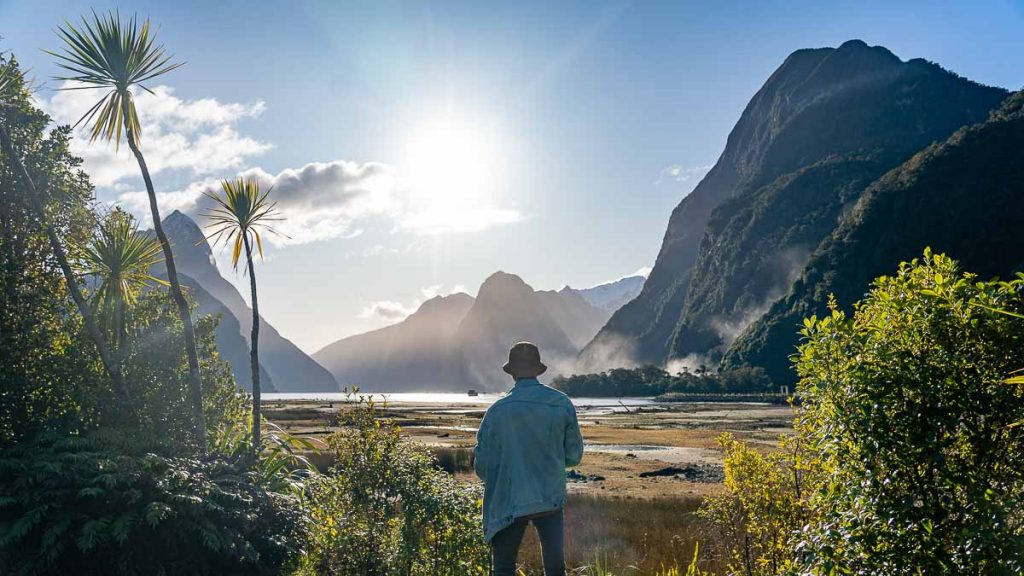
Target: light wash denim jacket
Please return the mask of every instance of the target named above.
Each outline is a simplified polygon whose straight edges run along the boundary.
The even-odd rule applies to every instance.
[[[566,501],[566,467],[578,465],[582,457],[583,443],[574,406],[566,395],[541,383],[535,378],[517,380],[513,389],[488,409],[479,428],[475,453],[475,472],[485,483],[483,507],[483,527],[486,540],[490,541],[497,532],[512,524],[515,518],[564,508]]]

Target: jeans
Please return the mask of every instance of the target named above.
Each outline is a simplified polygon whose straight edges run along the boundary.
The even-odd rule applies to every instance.
[[[492,576],[514,576],[519,548],[528,525],[531,521],[538,533],[542,552],[544,576],[565,576],[564,554],[563,511],[559,510],[554,512],[518,518],[511,525],[495,534],[491,542],[492,552]]]

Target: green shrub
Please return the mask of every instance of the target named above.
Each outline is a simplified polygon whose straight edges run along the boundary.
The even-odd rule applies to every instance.
[[[184,335],[176,307],[165,289],[154,289],[143,294],[136,303],[133,314],[136,326],[130,341],[130,350],[124,366],[125,379],[130,391],[129,417],[122,420],[121,424],[136,427],[162,437],[170,447],[185,451],[194,450],[193,425],[189,397],[189,375],[184,344]],[[215,336],[218,319],[209,315],[198,318],[195,324],[195,333],[203,377],[203,399],[207,425],[210,430],[233,425],[244,420],[246,399],[244,394],[240,393],[229,365],[218,357]]]
[[[18,441],[42,430],[76,428],[82,419],[90,419],[80,400],[81,389],[107,388],[93,393],[110,402],[115,397],[100,377],[94,344],[86,338],[78,338],[80,315],[70,299],[63,275],[56,264],[50,246],[32,208],[31,194],[18,177],[7,154],[0,153],[0,302],[0,445]],[[52,127],[51,119],[37,107],[25,86],[21,68],[9,52],[0,55],[0,72],[10,84],[3,91],[4,105],[0,107],[0,123],[9,131],[13,145],[33,180],[48,189],[44,201],[48,219],[60,238],[69,243],[86,241],[96,218],[90,207],[94,200],[88,177],[80,170],[81,160],[70,155],[70,126]]]
[[[806,450],[806,445],[799,436],[795,438],[782,436],[779,450],[764,454],[725,433],[719,441],[724,450],[725,494],[707,497],[698,513],[712,523],[714,535],[706,540],[712,547],[719,550],[727,564],[729,574],[768,576],[786,573],[792,568],[799,531],[815,515],[809,499],[821,486],[823,474],[820,460]]]
[[[47,436],[13,445],[0,452],[0,574],[255,574],[274,573],[298,552],[294,546],[303,522],[296,497],[272,492],[260,486],[257,475],[243,465],[216,458],[203,461],[144,453],[146,447],[115,432],[101,432],[84,438]]]
[[[801,381],[803,433],[832,473],[814,501],[820,518],[806,529],[798,546],[805,573],[884,575],[921,574],[1016,574],[1024,571],[1024,432],[1024,394],[1021,387],[1007,382],[1007,376],[1024,365],[1024,320],[995,311],[1024,312],[1024,275],[1010,282],[978,282],[974,275],[962,273],[950,258],[925,252],[924,258],[901,265],[895,276],[878,278],[851,318],[836,310],[828,318],[807,320],[796,362]]]
[[[453,575],[486,574],[489,563],[488,550],[482,538],[480,523],[480,490],[459,481],[435,467],[432,456],[426,448],[401,438],[399,428],[391,422],[380,418],[372,402],[360,398],[358,404],[343,413],[343,428],[327,441],[336,455],[336,463],[327,475],[311,477],[306,492],[312,527],[308,537],[307,554],[302,560],[301,573],[324,575]]]

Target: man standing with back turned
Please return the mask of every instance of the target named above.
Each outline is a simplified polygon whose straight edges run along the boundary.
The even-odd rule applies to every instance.
[[[484,482],[483,523],[485,538],[491,544],[493,576],[514,576],[519,547],[528,524],[533,523],[541,542],[544,576],[565,576],[563,510],[566,503],[566,467],[578,465],[582,457],[583,443],[574,406],[566,395],[540,383],[536,378],[546,371],[537,346],[528,342],[519,342],[512,347],[503,370],[514,378],[515,384],[511,391],[488,409],[479,428],[475,453],[475,471]]]

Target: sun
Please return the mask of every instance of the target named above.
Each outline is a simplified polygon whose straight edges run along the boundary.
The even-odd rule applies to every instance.
[[[406,164],[403,168],[414,201],[421,209],[440,210],[455,210],[488,203],[494,191],[499,168],[497,132],[486,124],[448,114],[425,122],[411,130],[407,141]]]

